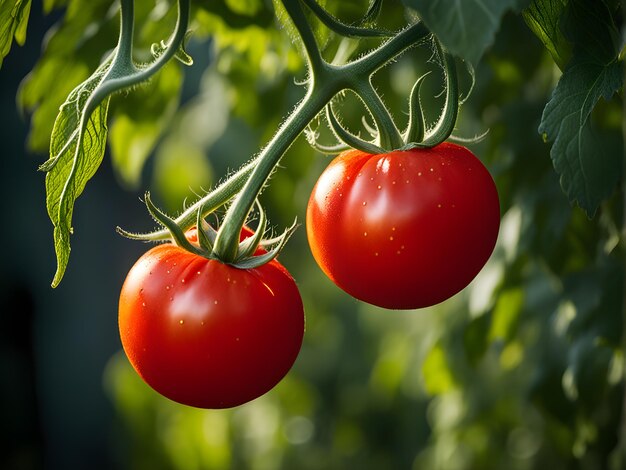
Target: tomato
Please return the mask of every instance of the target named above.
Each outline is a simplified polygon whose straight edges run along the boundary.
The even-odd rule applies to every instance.
[[[333,160],[319,178],[309,200],[306,219],[308,240],[313,255],[320,267],[335,284],[354,297],[377,306],[393,309],[409,309],[429,306],[442,302],[466,287],[482,268],[492,253],[498,235],[500,216],[498,194],[493,180],[484,165],[466,148],[450,143],[444,143],[430,149],[415,149],[374,155],[355,150],[344,152]]]
[[[226,408],[240,405],[256,398],[273,388],[291,368],[301,347],[304,331],[304,314],[302,300],[294,280],[285,268],[275,260],[255,269],[243,270],[190,253],[170,242],[152,248],[141,257],[131,269],[122,287],[119,304],[119,329],[123,347],[131,363],[141,377],[156,391],[179,403],[202,408]],[[196,242],[195,232],[189,231],[188,239]]]

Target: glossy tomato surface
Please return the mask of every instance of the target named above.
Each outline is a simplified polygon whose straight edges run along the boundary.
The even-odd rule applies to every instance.
[[[312,192],[307,209],[307,236],[314,257],[321,268],[338,286],[357,299],[389,309],[409,309],[429,306],[442,302],[466,287],[482,268],[492,253],[498,235],[500,216],[499,200],[495,184],[486,168],[467,148],[444,142],[433,149],[417,149],[373,155],[354,150],[345,152],[334,159],[319,178]]]
[[[248,271],[239,269],[192,254],[174,245],[168,243],[154,247],[142,256],[131,269],[122,288],[119,305],[119,327],[122,344],[131,363],[142,378],[159,393],[177,402],[201,408],[225,408],[237,406],[260,396],[276,385],[293,365],[302,344],[304,329],[303,304],[296,284],[285,268],[277,260]],[[192,233],[189,240],[196,241]]]

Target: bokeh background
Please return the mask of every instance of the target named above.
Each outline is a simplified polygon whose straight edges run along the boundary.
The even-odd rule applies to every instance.
[[[621,350],[624,297],[624,254],[619,232],[623,223],[621,198],[617,192],[591,220],[563,196],[549,158],[549,149],[537,132],[541,114],[560,73],[519,15],[507,14],[494,44],[476,69],[476,85],[459,118],[457,133],[468,138],[489,130],[485,140],[470,146],[492,172],[500,193],[502,212],[501,234],[492,259],[471,286],[442,305],[418,311],[386,311],[351,299],[323,276],[308,251],[304,227],[300,227],[280,258],[296,278],[305,303],[307,330],[303,349],[291,373],[269,394],[234,410],[200,410],[178,405],[156,394],[137,377],[122,352],[117,331],[117,298],[126,273],[147,246],[118,237],[114,227],[148,231],[154,226],[139,198],[149,188],[161,206],[175,212],[259,151],[303,93],[297,82],[305,78],[302,60],[268,3],[257,1],[198,2],[189,49],[194,66],[171,65],[146,87],[113,98],[110,126],[111,141],[103,165],[78,201],[74,215],[71,263],[58,289],[49,288],[55,267],[52,228],[45,210],[44,175],[36,169],[44,160],[51,117],[32,109],[57,110],[65,94],[89,74],[115,42],[118,15],[107,0],[56,2],[64,7],[44,16],[41,2],[34,0],[26,45],[13,49],[0,68],[0,112],[2,231],[0,258],[0,467],[10,469],[374,469],[621,469],[618,447],[623,398],[624,358]],[[303,222],[308,194],[329,158],[314,152],[301,137],[288,152],[262,199],[277,230],[290,224],[295,215]],[[434,69],[423,90],[427,117],[434,122],[442,99],[440,76],[427,48],[413,51],[376,75],[375,83],[400,123],[406,122],[407,96],[417,76]],[[174,10],[162,0],[138,5],[137,53],[140,57],[173,27]],[[24,78],[51,48],[69,45],[65,68],[54,69],[40,88]],[[593,119],[606,132],[619,132],[622,118],[619,102],[602,103]],[[328,8],[346,21],[356,21],[368,2],[329,2]],[[356,131],[364,110],[348,95],[339,104],[345,122]],[[355,46],[319,29],[318,36],[328,56]],[[406,21],[400,4],[388,1],[381,21],[392,26]],[[471,80],[467,72],[461,78],[466,91]],[[322,121],[318,124],[323,138],[329,138]]]

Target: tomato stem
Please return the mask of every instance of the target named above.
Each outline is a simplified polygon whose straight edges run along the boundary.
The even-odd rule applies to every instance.
[[[362,99],[372,115],[377,128],[377,142],[371,144],[371,149],[398,148],[403,145],[403,139],[384,103],[371,84],[371,76],[400,53],[432,36],[423,24],[419,23],[410,26],[399,32],[371,52],[359,58],[341,65],[331,64],[323,58],[300,0],[283,0],[282,4],[299,35],[309,73],[307,83],[308,87],[304,97],[280,127],[278,131],[257,157],[252,160],[215,189],[188,208],[174,221],[182,232],[198,224],[198,220],[232,200],[231,204],[215,237],[211,257],[239,266],[247,265],[241,256],[240,233],[255,202],[282,157],[296,139],[316,116],[330,103],[334,96],[344,90],[352,90]],[[331,29],[360,36],[382,36],[382,31],[371,30],[371,34],[358,27],[343,31],[344,26],[321,9],[315,6],[313,0],[301,0]],[[168,229],[145,234],[130,234],[118,229],[123,234],[139,240],[162,240],[171,237]],[[294,229],[294,224],[279,239],[274,252],[280,249]],[[375,3],[368,15],[373,15],[378,8]],[[255,257],[254,265],[263,260]],[[456,88],[447,91],[456,93]],[[166,52],[170,52],[172,41]]]
[[[420,23],[404,30],[370,54],[358,60],[342,65],[331,65],[322,58],[314,36],[298,1],[284,1],[283,5],[299,33],[303,44],[310,73],[306,95],[284,122],[256,160],[250,176],[228,210],[218,231],[212,255],[226,263],[231,263],[238,259],[239,249],[239,235],[251,209],[270,176],[284,154],[295,140],[332,99],[338,93],[347,88],[364,94],[366,102],[374,108],[373,113],[381,136],[392,144],[401,144],[401,137],[389,114],[371,85],[369,76],[397,55],[425,38],[430,34]],[[389,126],[393,126],[393,131],[389,131]]]
[[[216,257],[227,263],[236,260],[238,252],[239,234],[251,208],[266,182],[283,155],[300,134],[330,100],[336,91],[334,87],[320,86],[310,86],[306,95],[296,108],[284,122],[277,133],[260,154],[257,163],[244,186],[228,210],[218,233],[214,247],[214,253]]]

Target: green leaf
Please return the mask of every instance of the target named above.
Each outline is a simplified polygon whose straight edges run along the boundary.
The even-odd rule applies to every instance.
[[[608,100],[622,85],[622,68],[620,63],[616,62],[606,67],[590,61],[576,61],[566,69],[543,113],[539,130],[544,136],[544,140],[553,142],[550,153],[555,169],[559,175],[561,187],[572,203],[577,202],[591,218],[601,201],[611,194],[621,175],[622,150],[612,148],[609,141],[601,137],[591,126],[590,114],[601,96]]]
[[[416,10],[426,25],[452,54],[460,57],[476,65],[487,48],[492,45],[496,33],[500,27],[501,19],[506,11],[520,9],[528,1],[522,0],[402,0],[405,5]]]
[[[571,56],[571,46],[565,37],[559,25],[563,13],[567,4],[567,0],[533,0],[527,9],[523,10],[523,17],[526,23],[531,30],[541,41],[550,53],[554,61],[562,70],[569,60]]]
[[[573,44],[575,56],[584,55],[594,59],[599,63],[607,64],[615,60],[619,51],[620,34],[610,10],[605,0],[570,0],[564,12],[561,26],[565,37]]]
[[[109,102],[108,96],[99,103],[92,103],[92,96],[103,81],[111,65],[110,60],[103,63],[90,78],[75,88],[61,107],[53,129],[50,147],[50,158],[40,169],[47,171],[46,180],[46,203],[49,216],[54,226],[54,241],[57,258],[57,270],[52,283],[53,288],[58,285],[65,271],[69,259],[71,226],[74,203],[84,189],[87,182],[94,174],[100,165],[104,155],[107,131],[106,120]]]
[[[607,6],[603,1],[571,0],[564,14],[563,25],[565,34],[573,44],[574,56],[566,68],[544,111],[539,129],[545,140],[553,143],[550,154],[555,168],[560,177],[561,186],[571,202],[577,202],[590,218],[594,215],[600,203],[611,194],[622,173],[622,151],[623,143],[620,138],[613,138],[610,134],[602,135],[591,127],[592,111],[600,99],[610,100],[623,84],[622,64],[617,60],[619,35]]]
[[[0,3],[0,66],[1,68],[3,59],[7,56],[10,51],[13,39],[21,46],[25,43],[27,28],[31,5],[31,0],[2,0]]]

